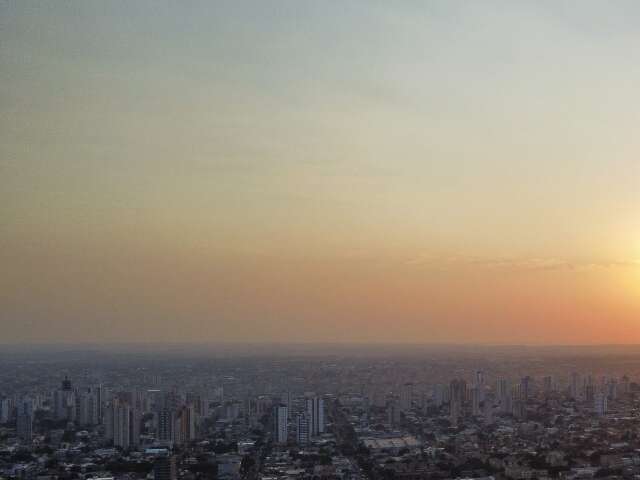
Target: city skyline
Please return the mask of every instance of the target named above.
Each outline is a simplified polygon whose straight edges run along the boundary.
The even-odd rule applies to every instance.
[[[637,134],[640,70],[639,4],[632,2],[286,2],[19,2],[0,3],[0,314],[0,344],[258,342],[273,343],[640,344],[640,138]]]

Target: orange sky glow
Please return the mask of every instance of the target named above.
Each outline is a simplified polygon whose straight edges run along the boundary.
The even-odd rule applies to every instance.
[[[0,7],[0,308],[1,342],[413,342],[564,344],[640,343],[640,109],[640,34],[635,3],[507,2],[490,6],[464,2],[309,2],[276,2],[278,9],[259,2],[162,3],[150,2],[4,2]]]

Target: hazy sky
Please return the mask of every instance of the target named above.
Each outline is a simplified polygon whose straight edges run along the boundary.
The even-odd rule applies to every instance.
[[[594,343],[640,342],[640,49],[640,3],[620,1],[368,1],[38,2],[0,1],[0,342],[83,341],[338,341]]]

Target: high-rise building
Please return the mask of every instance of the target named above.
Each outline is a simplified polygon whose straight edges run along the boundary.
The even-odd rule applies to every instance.
[[[441,384],[436,384],[433,389],[432,399],[433,403],[436,408],[440,408],[446,401],[446,396],[445,392],[446,390],[446,386]]]
[[[579,400],[581,397],[581,393],[580,376],[577,372],[573,372],[570,377],[570,381],[569,385],[570,391],[570,397],[575,400]]]
[[[463,380],[459,379],[455,379],[450,382],[450,402],[454,401],[458,403],[463,404],[465,401],[467,394],[467,383]]]
[[[303,445],[309,443],[310,423],[307,415],[303,413],[297,416],[296,423],[296,438],[298,444]]]
[[[98,400],[96,393],[90,389],[79,394],[77,401],[78,411],[78,421],[80,425],[96,425],[100,422]]]
[[[162,408],[156,412],[155,417],[156,439],[161,442],[166,443],[173,442],[174,434],[175,415],[173,410],[166,408]]]
[[[401,417],[401,410],[399,406],[395,400],[390,400],[387,405],[387,412],[388,424],[393,427],[397,427],[400,423]]]
[[[317,395],[306,400],[306,408],[310,423],[310,436],[315,437],[325,432],[325,423],[324,400]]]
[[[452,424],[456,425],[463,412],[463,405],[465,401],[467,393],[467,386],[465,381],[460,379],[455,379],[450,382],[450,420]]]
[[[24,399],[18,403],[17,409],[16,426],[18,437],[25,443],[30,443],[32,439],[33,413],[33,403],[31,399]]]
[[[485,398],[485,376],[483,371],[479,369],[476,373],[476,375],[475,384],[478,390],[479,400],[481,402],[483,402]]]
[[[630,381],[628,376],[624,375],[621,380],[620,385],[620,393],[624,395],[628,394],[630,390]]]
[[[282,404],[274,406],[273,414],[273,423],[274,439],[276,443],[283,444],[287,443],[288,439],[288,409],[286,405]]]
[[[174,442],[179,445],[187,444],[197,439],[196,430],[196,417],[195,408],[191,405],[187,405],[181,407],[178,411],[174,431]]]
[[[588,403],[590,403],[594,402],[595,394],[595,389],[594,385],[588,383],[585,387],[585,398]]]
[[[480,390],[477,385],[471,388],[471,393],[472,415],[475,416],[480,416],[482,412],[481,411],[481,407]]]
[[[596,414],[600,416],[604,416],[607,412],[607,396],[603,393],[597,393],[594,397],[594,410]]]
[[[613,400],[617,399],[618,395],[618,382],[616,378],[611,378],[605,387],[607,396],[608,396],[608,399]]]
[[[194,400],[194,405],[198,418],[208,418],[210,414],[209,403],[208,396],[204,395],[197,395]]]
[[[520,398],[523,402],[527,402],[531,396],[532,392],[531,393],[532,387],[532,379],[530,376],[526,376],[521,379],[520,386]]]
[[[526,406],[524,401],[520,399],[522,397],[518,396],[512,401],[512,415],[516,418],[520,420],[526,420]]]
[[[509,380],[503,377],[499,377],[497,381],[496,387],[497,399],[499,403],[500,407],[499,406],[500,412],[510,414],[512,411],[512,393],[510,384]]]
[[[96,409],[98,424],[100,424],[103,422],[103,418],[105,397],[105,391],[104,386],[100,384],[95,386],[92,390],[95,395]]]
[[[59,420],[76,421],[76,398],[75,393],[72,389],[71,382],[67,376],[65,376],[60,389],[54,392],[54,411],[55,417]]]
[[[500,401],[505,397],[510,394],[509,382],[506,378],[502,377],[497,378],[496,386],[496,390],[497,396]]]
[[[294,396],[292,392],[291,391],[287,391],[284,395],[285,404],[287,407],[290,420],[293,413],[293,402]]]
[[[268,396],[262,395],[256,398],[255,405],[255,409],[257,417],[260,418],[269,413],[269,409],[273,403],[271,398]]]
[[[400,390],[400,409],[405,412],[408,412],[412,407],[414,391],[414,387],[413,383],[405,383]]]
[[[8,398],[0,400],[0,424],[9,422],[10,418],[11,418],[12,404],[11,400]]]
[[[221,403],[223,402],[225,397],[224,394],[224,386],[220,386],[213,389],[213,400],[217,401],[217,402]]]
[[[105,417],[105,438],[112,440],[114,445],[123,449],[128,450],[138,446],[140,438],[140,418],[139,411],[135,408],[131,407],[127,402],[120,401],[119,399],[114,399],[112,403],[107,407]]]

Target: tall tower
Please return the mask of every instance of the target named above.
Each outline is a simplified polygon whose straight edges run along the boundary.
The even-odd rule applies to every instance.
[[[478,389],[479,398],[480,402],[484,402],[485,392],[485,376],[483,371],[482,370],[478,370],[477,372],[476,370],[476,375],[475,384]]]
[[[398,405],[395,399],[389,401],[387,405],[387,421],[389,425],[393,427],[397,427],[400,423],[401,419],[401,410]]]
[[[296,433],[297,443],[301,445],[306,445],[309,441],[309,437],[310,423],[307,415],[303,413],[303,414],[297,416],[296,423]]]
[[[324,401],[321,397],[316,396],[306,399],[307,414],[310,421],[310,435],[314,437],[324,433],[325,429],[324,406]]]
[[[25,399],[18,403],[17,414],[17,425],[16,423],[18,437],[25,443],[30,443],[32,439],[33,413],[33,403],[31,399]]]
[[[402,387],[400,393],[400,409],[405,412],[411,410],[413,399],[414,387],[413,383],[405,383]]]
[[[161,442],[170,442],[173,440],[174,434],[173,432],[175,419],[173,411],[167,408],[163,408],[156,412],[155,421],[156,419],[156,439]]]
[[[285,394],[285,398],[287,409],[288,407],[288,413],[290,419],[293,412],[293,400],[294,396],[292,392],[288,390]]]
[[[99,422],[99,416],[98,399],[96,393],[90,390],[82,392],[78,397],[78,420],[80,425],[97,425]]]
[[[196,430],[195,407],[188,405],[179,409],[176,425],[176,430],[174,433],[178,435],[175,439],[177,444],[186,444],[195,440],[196,438]]]
[[[96,405],[97,421],[98,424],[103,422],[103,413],[105,398],[105,393],[103,385],[100,384],[96,386],[91,390],[94,392]]]
[[[474,416],[481,416],[481,406],[480,389],[477,385],[471,388],[471,392],[472,414]]]
[[[446,386],[441,384],[436,384],[433,389],[432,400],[435,406],[439,409],[445,402],[446,398]]]
[[[570,379],[570,397],[575,400],[579,400],[581,396],[580,379],[580,375],[576,372],[572,372]]]
[[[66,375],[63,381],[62,380],[61,388],[54,393],[54,412],[57,419],[62,420],[74,421],[76,416],[76,401],[75,394],[73,391],[71,382]]]
[[[462,413],[463,404],[466,397],[466,384],[465,380],[455,379],[450,382],[450,420],[455,426]]]
[[[531,388],[532,380],[530,376],[526,376],[521,379],[520,388],[520,392],[521,398],[519,398],[525,402],[527,402],[528,401],[531,395]]]
[[[113,440],[114,446],[118,446],[124,449],[128,449],[131,443],[130,432],[130,423],[131,419],[130,414],[131,408],[127,405],[120,405],[118,404],[113,406],[113,412],[114,428],[113,426],[114,438]]]
[[[140,435],[140,418],[138,410],[132,407],[127,403],[114,399],[113,403],[107,407],[107,411],[105,417],[105,437],[113,442],[114,446],[127,450],[135,447],[139,445]]]
[[[8,397],[0,400],[0,424],[8,422],[11,416],[11,409],[12,411],[11,401]]]
[[[274,438],[276,443],[283,444],[287,443],[288,437],[288,408],[283,404],[274,407],[273,415],[274,425]]]

